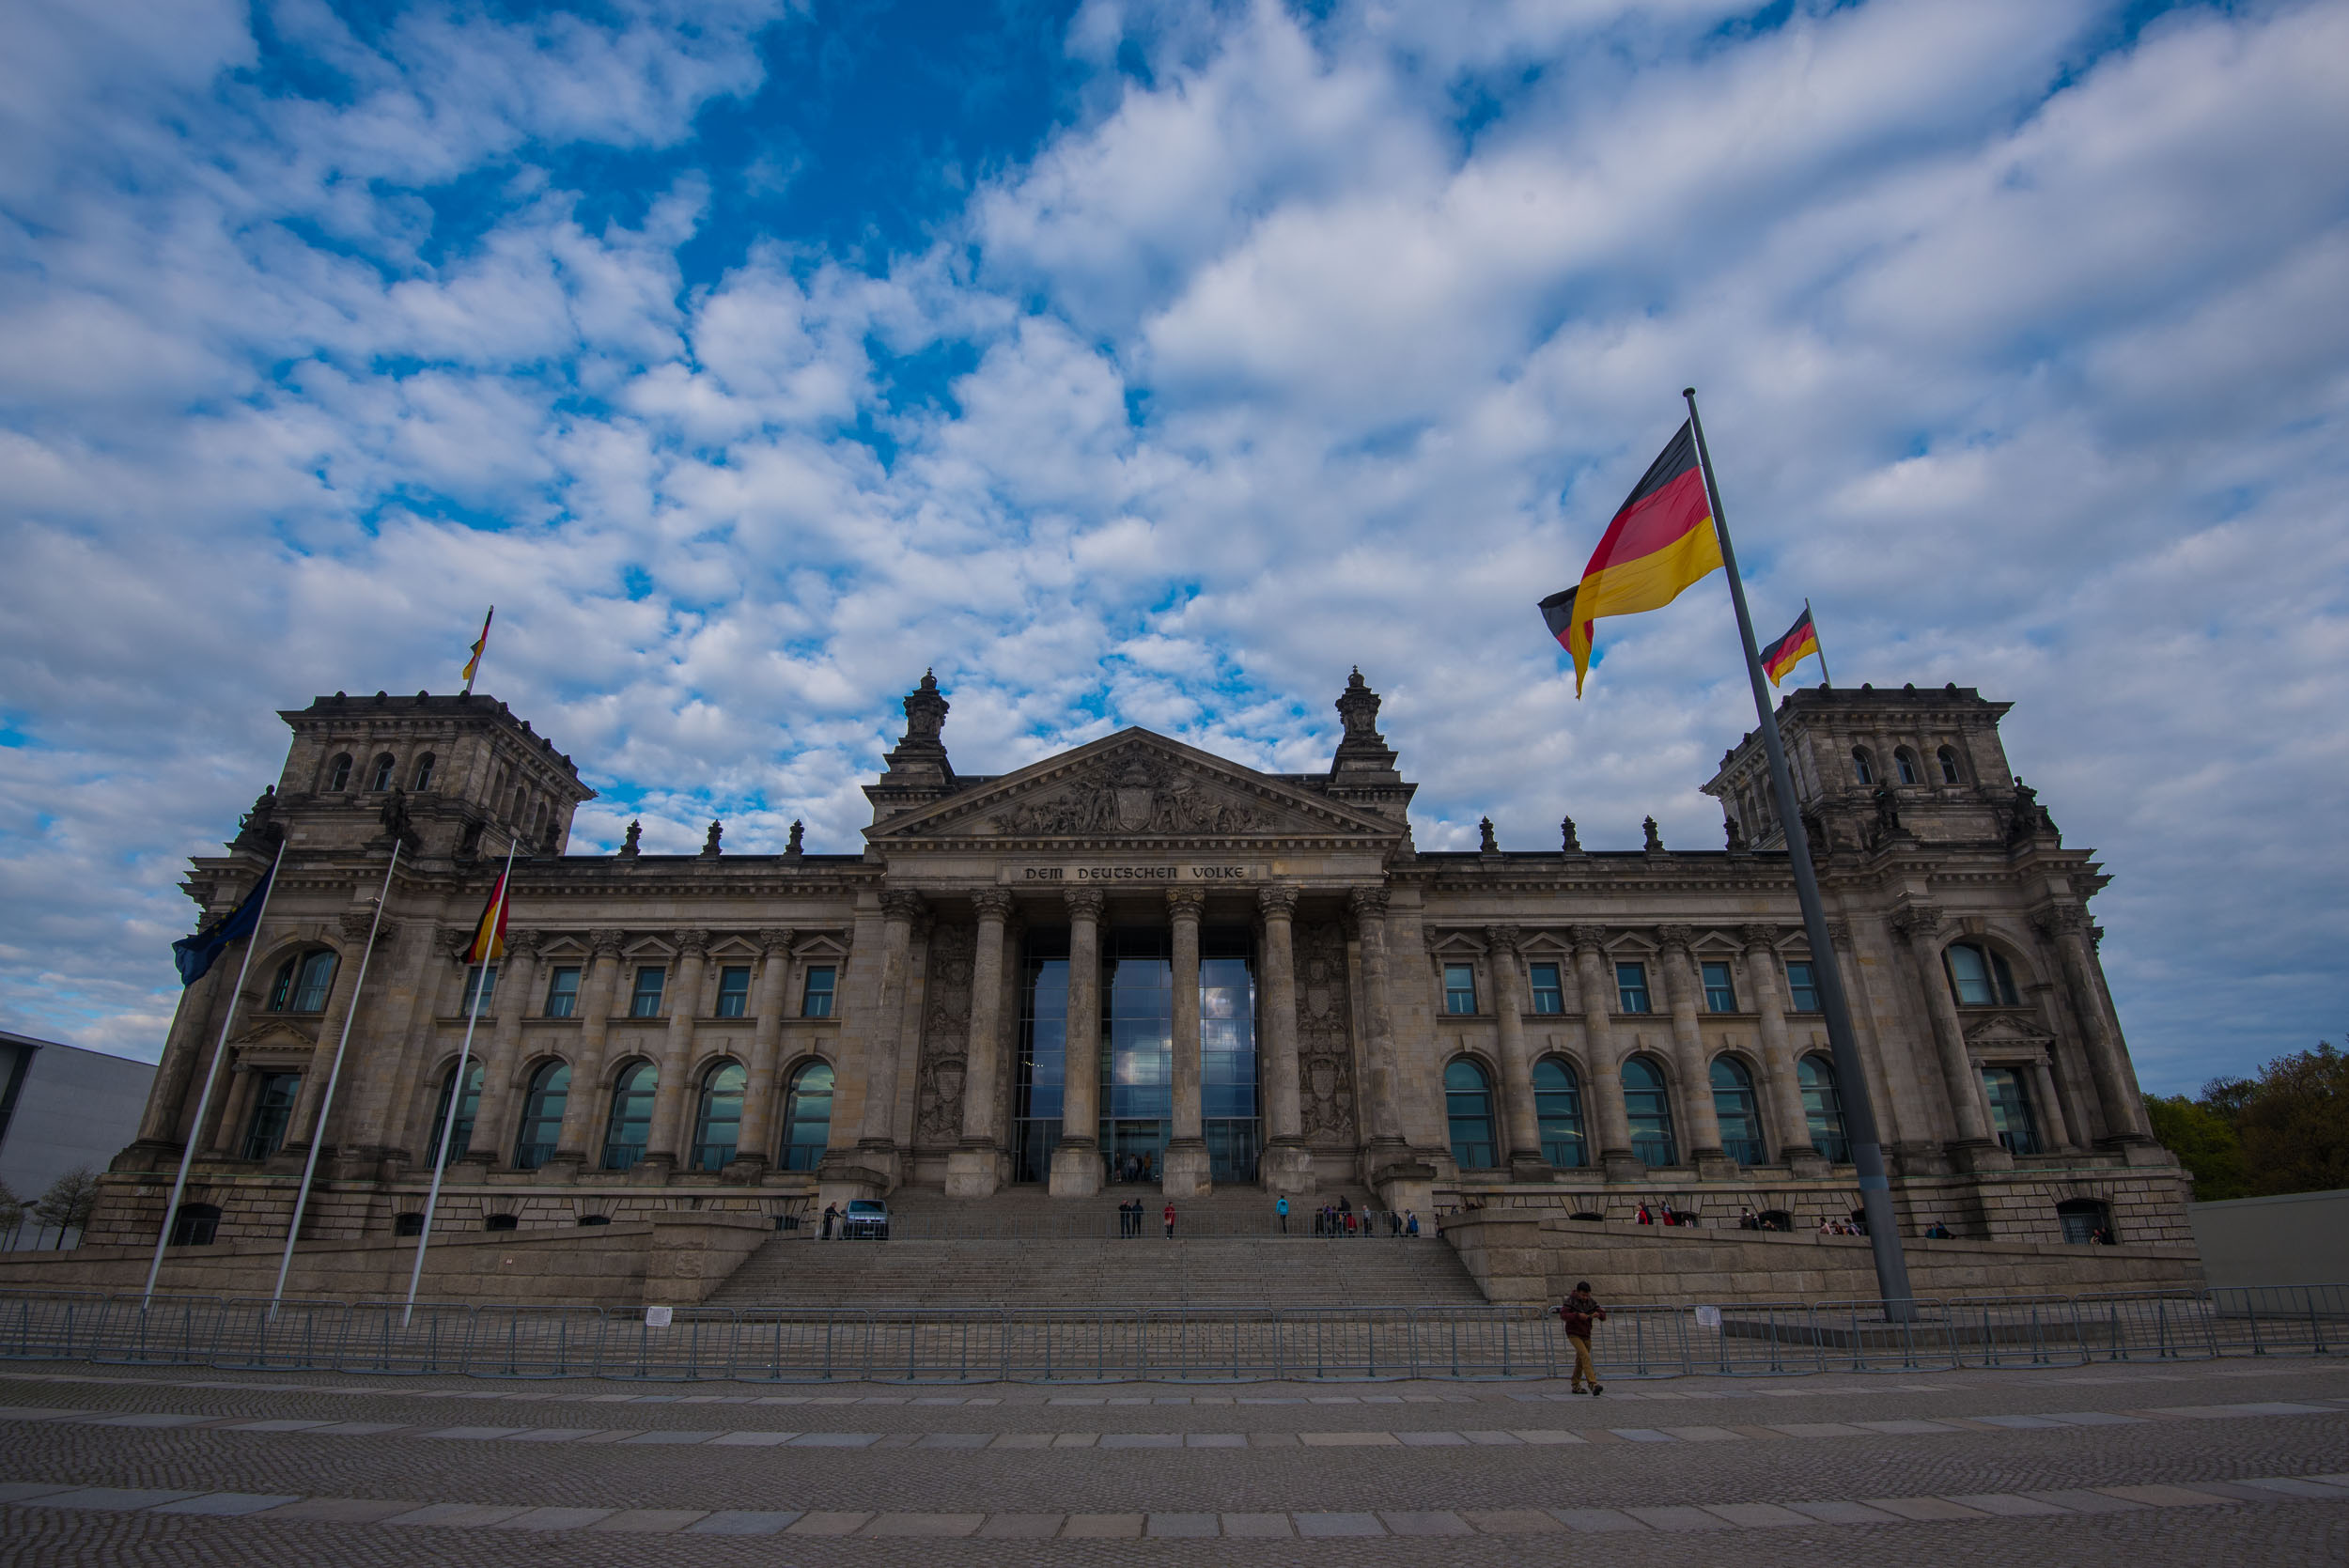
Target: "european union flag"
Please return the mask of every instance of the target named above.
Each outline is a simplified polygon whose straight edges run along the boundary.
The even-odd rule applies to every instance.
[[[257,928],[275,868],[273,864],[238,905],[218,923],[173,944],[174,960],[182,979],[183,988],[201,979],[230,942],[249,935]]]

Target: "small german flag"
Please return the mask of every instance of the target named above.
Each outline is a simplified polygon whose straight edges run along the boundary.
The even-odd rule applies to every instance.
[[[1685,423],[1616,513],[1576,587],[1548,597],[1540,605],[1550,632],[1573,657],[1579,697],[1591,660],[1595,621],[1603,617],[1636,613],[1664,607],[1688,586],[1723,564],[1690,424]]]
[[[507,882],[510,872],[502,872],[477,922],[474,937],[461,960],[468,966],[477,966],[500,960],[504,955],[508,915]]]
[[[1804,612],[1783,636],[1760,651],[1760,662],[1774,687],[1781,684],[1786,674],[1804,658],[1821,653],[1811,611],[1807,604]]]

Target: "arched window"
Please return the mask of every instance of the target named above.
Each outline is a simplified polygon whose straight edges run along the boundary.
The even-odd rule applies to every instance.
[[[600,1166],[606,1171],[629,1171],[642,1157],[647,1144],[658,1078],[653,1063],[640,1061],[624,1069],[615,1082]]]
[[[1984,944],[1966,942],[1954,944],[1946,951],[1945,957],[1953,991],[1960,1005],[1987,1006],[1996,1005],[2019,1006],[2018,994],[2007,959]]]
[[[532,1076],[518,1133],[513,1162],[516,1170],[538,1169],[555,1151],[568,1101],[570,1068],[566,1063],[552,1062],[542,1064]]]
[[[1937,754],[1941,782],[1945,784],[1958,784],[1963,782],[1956,754],[1952,748],[1945,745],[1939,748]]]
[[[1876,782],[1872,757],[1865,747],[1855,747],[1851,753],[1856,782],[1862,785],[1872,785]]]
[[[370,777],[369,789],[376,792],[383,792],[391,788],[396,777],[397,761],[391,753],[382,753],[375,759]]]
[[[319,949],[289,957],[280,968],[271,988],[269,1011],[319,1014],[326,1005],[338,958],[332,950]]]
[[[1484,1069],[1468,1058],[1457,1058],[1446,1066],[1443,1079],[1452,1151],[1460,1170],[1488,1170],[1498,1166],[1490,1085]]]
[[[241,1149],[242,1157],[251,1160],[266,1159],[282,1146],[288,1132],[301,1081],[299,1072],[266,1072],[259,1074],[252,1110]]]
[[[412,778],[411,793],[422,793],[431,788],[436,759],[434,753],[427,753],[419,756]]]
[[[484,1230],[490,1232],[511,1232],[519,1229],[518,1216],[512,1213],[503,1213],[485,1216]]]
[[[1904,785],[1915,785],[1921,783],[1921,776],[1915,755],[1906,747],[1896,749],[1894,755],[1895,766],[1898,782]]]
[[[2064,1242],[2071,1244],[2113,1244],[2116,1240],[2108,1206],[2101,1201],[2091,1199],[2073,1199],[2057,1204],[2057,1214]]]
[[[352,759],[347,753],[335,756],[330,764],[325,789],[327,793],[338,793],[349,789],[353,767]]]
[[[1532,1078],[1543,1159],[1553,1168],[1579,1169],[1588,1163],[1578,1082],[1572,1068],[1558,1057],[1545,1057],[1533,1065]]]
[[[2039,1152],[2034,1115],[2027,1087],[2020,1073],[2011,1067],[1986,1066],[1981,1070],[1997,1141],[2015,1156],[2032,1155]]]
[[[218,1206],[207,1203],[182,1203],[176,1214],[172,1227],[170,1246],[205,1246],[214,1244],[222,1211]]]
[[[820,1060],[805,1063],[793,1077],[786,1102],[781,1166],[785,1170],[811,1171],[817,1169],[828,1143],[834,1088],[834,1068]]]
[[[1668,1094],[1662,1071],[1648,1058],[1634,1056],[1624,1062],[1621,1074],[1633,1152],[1648,1167],[1675,1165],[1676,1151]]]
[[[484,1074],[482,1060],[476,1056],[469,1059],[464,1092],[458,1105],[456,1126],[447,1132],[447,1159],[461,1157],[468,1150],[474,1120],[477,1112]],[[452,1063],[444,1075],[436,1097],[436,1109],[431,1136],[428,1141],[426,1158],[430,1159],[441,1150],[452,1090],[456,1078],[456,1064]]]
[[[1850,1163],[1851,1157],[1834,1070],[1829,1061],[1816,1055],[1807,1055],[1798,1062],[1798,1081],[1806,1116],[1808,1136],[1814,1151],[1833,1163]]]
[[[737,1148],[746,1077],[745,1069],[739,1063],[727,1062],[714,1066],[704,1078],[693,1140],[691,1169],[718,1172],[734,1157]]]
[[[1714,1060],[1709,1074],[1713,1100],[1724,1153],[1741,1166],[1759,1165],[1767,1160],[1753,1079],[1750,1069],[1735,1057],[1722,1056]]]

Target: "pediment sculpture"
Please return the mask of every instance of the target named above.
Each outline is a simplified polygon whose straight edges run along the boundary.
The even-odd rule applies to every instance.
[[[1169,835],[1222,834],[1260,831],[1267,815],[1255,805],[1231,800],[1206,787],[1203,782],[1147,753],[1134,753],[1054,792],[1014,801],[988,819],[997,833],[1017,836],[1096,836],[1112,833]]]

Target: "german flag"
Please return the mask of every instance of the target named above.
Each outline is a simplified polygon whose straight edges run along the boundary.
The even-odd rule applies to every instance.
[[[498,961],[504,955],[508,915],[507,886],[508,872],[502,872],[476,925],[474,937],[461,960],[469,967]]]
[[[1804,658],[1820,653],[1812,613],[1807,605],[1805,611],[1783,636],[1761,651],[1760,661],[1774,687],[1780,684],[1786,674]]]
[[[1540,606],[1552,635],[1573,656],[1579,698],[1588,671],[1596,619],[1661,609],[1689,585],[1723,565],[1690,425],[1686,422],[1616,513],[1576,587],[1543,599]]]

